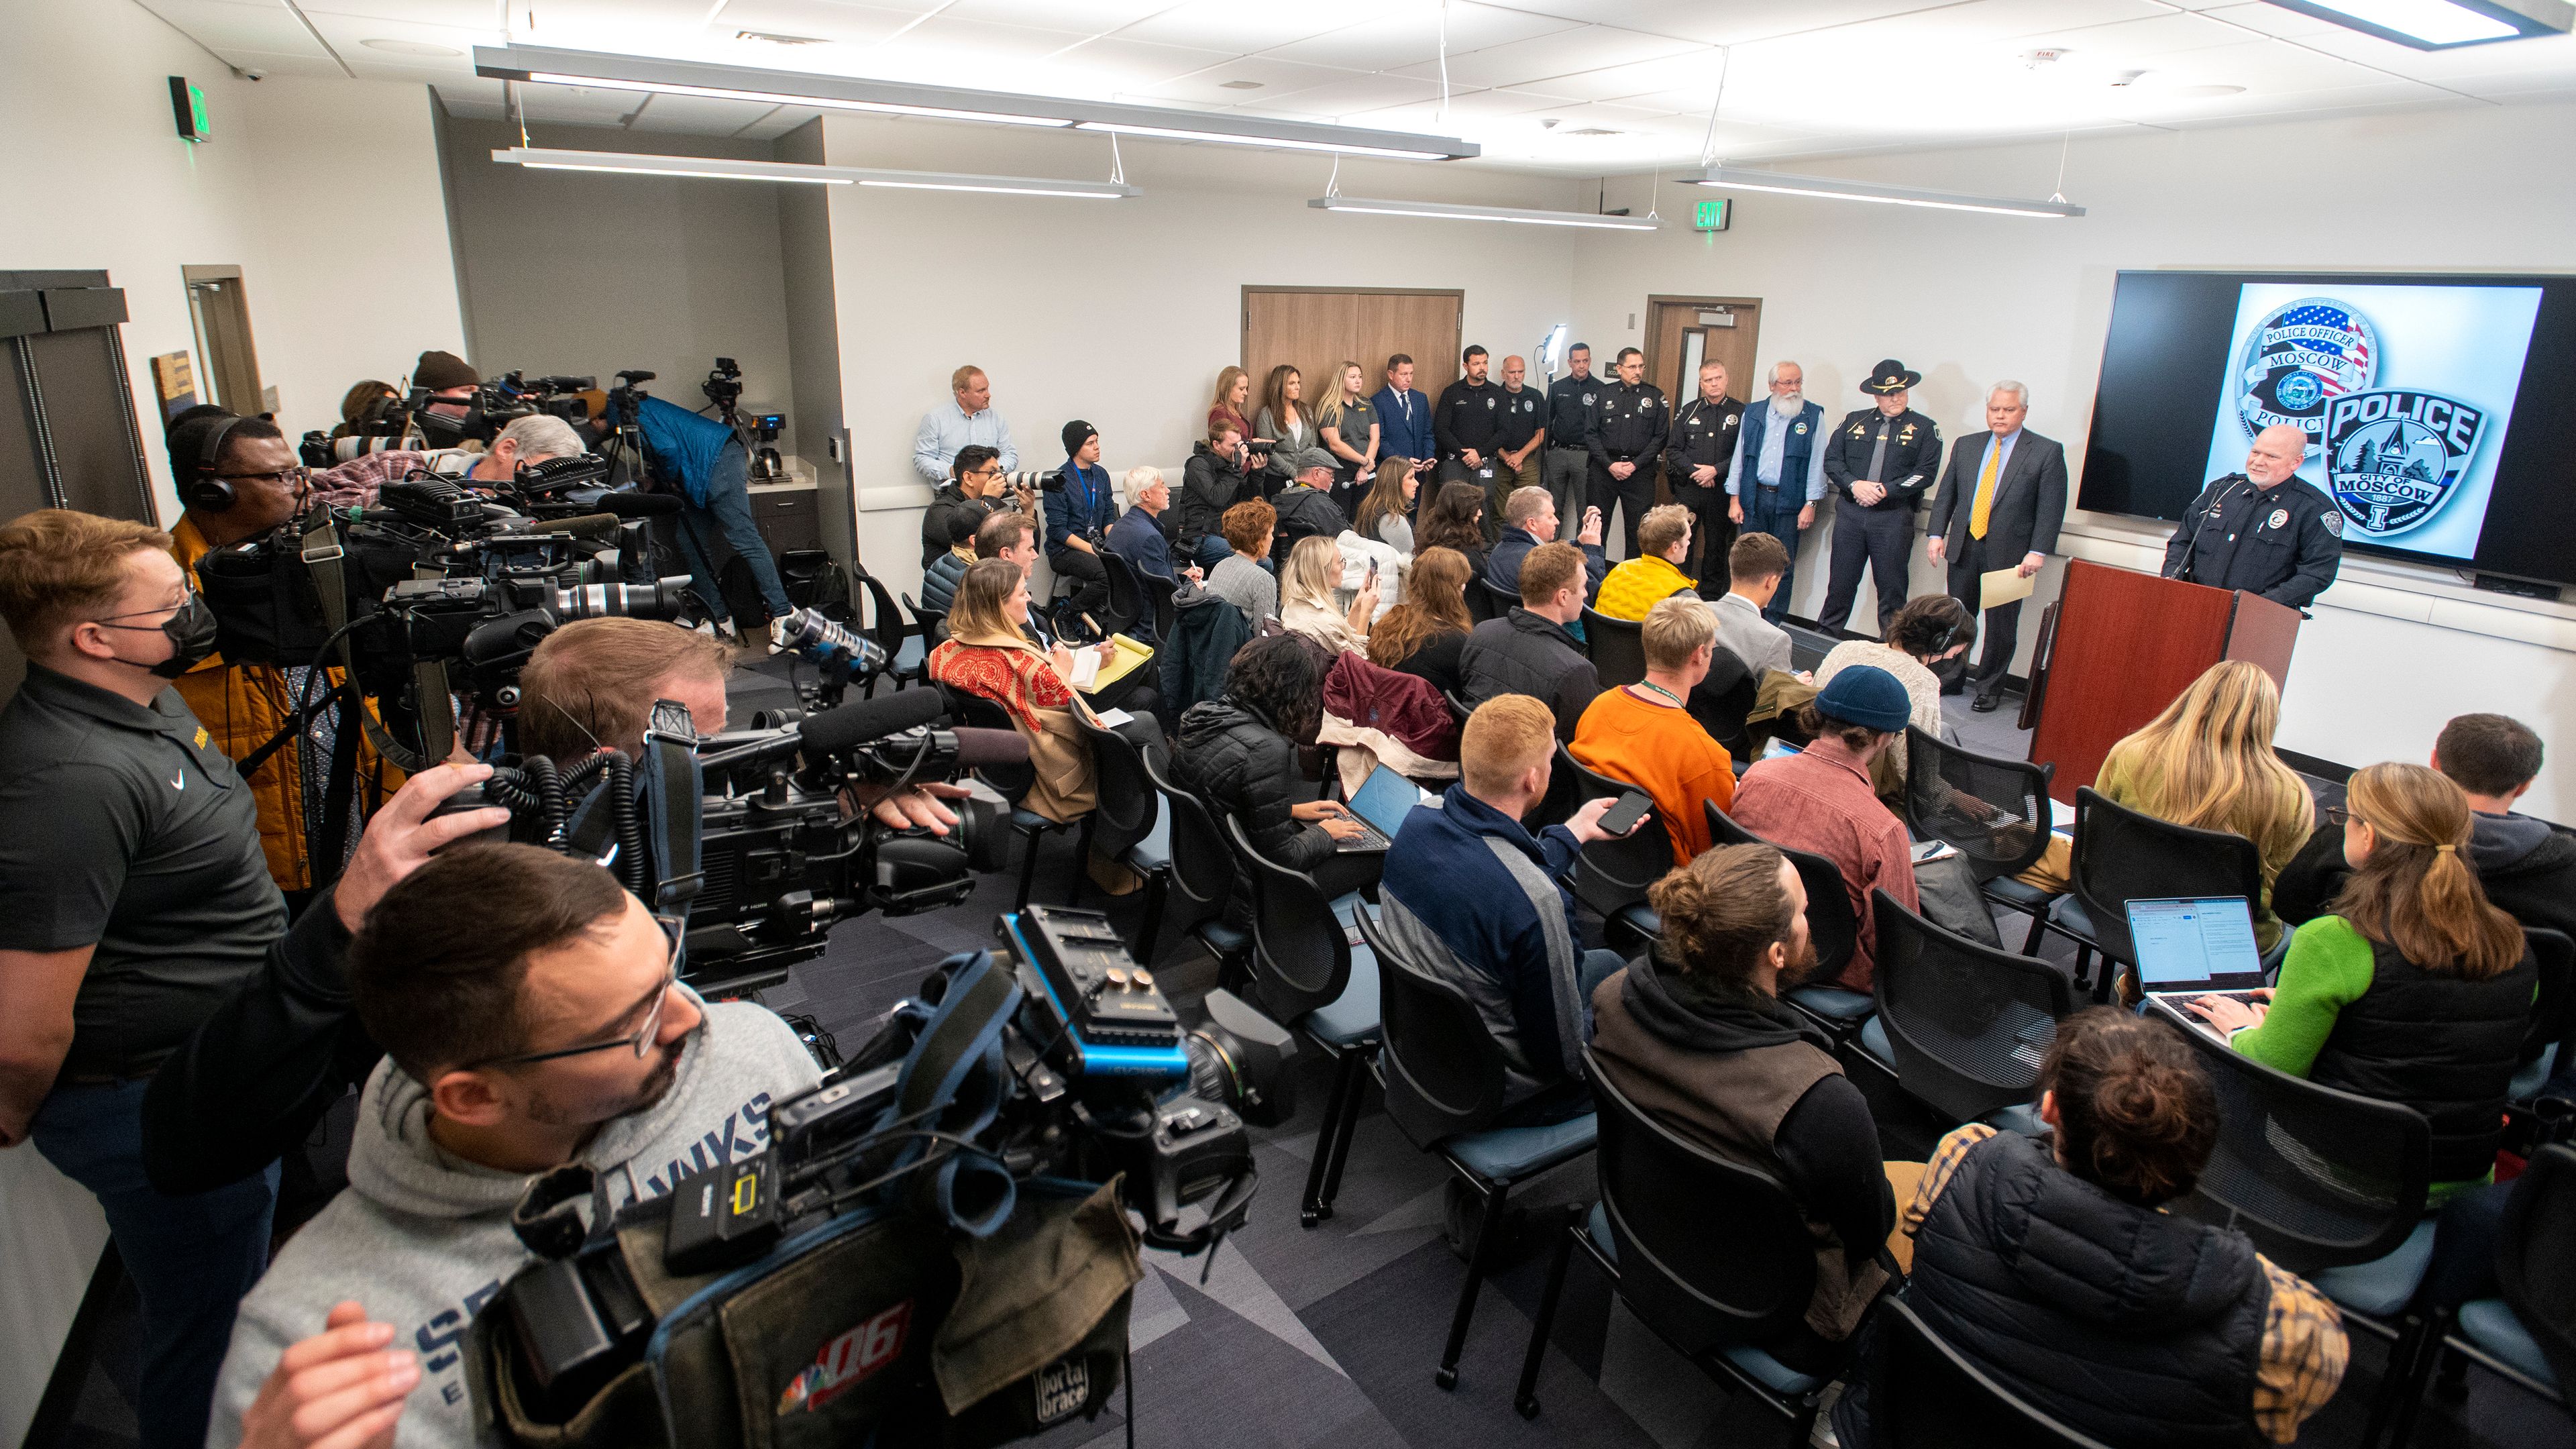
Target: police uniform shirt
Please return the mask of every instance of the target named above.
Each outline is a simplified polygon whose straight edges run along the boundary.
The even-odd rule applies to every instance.
[[[1910,408],[1888,418],[1875,405],[1850,412],[1827,437],[1823,467],[1834,492],[1846,504],[1877,509],[1912,508],[1940,472],[1941,445],[1937,427],[1929,418]],[[1875,505],[1859,505],[1850,498],[1850,484],[1864,479],[1885,484],[1888,495]],[[1883,433],[1886,450],[1874,481],[1869,470]]]
[[[1546,392],[1545,413],[1549,447],[1585,448],[1598,398],[1605,381],[1596,375],[1579,379],[1568,375],[1551,383]]]
[[[242,981],[261,969],[267,949],[287,928],[286,906],[266,867],[253,792],[172,688],[164,688],[149,707],[31,663],[19,693],[0,714],[0,948],[38,953],[95,947],[73,1004],[74,1035],[61,1069],[63,1082],[149,1076]]]
[[[2243,474],[2231,474],[2214,481],[2190,507],[2168,546],[2164,573],[2210,586],[2250,592],[2293,608],[2304,608],[2334,581],[2340,560],[2342,517],[2330,497],[2296,475],[2268,490],[2259,487]]]
[[[1666,477],[1675,484],[1691,482],[1691,469],[1705,464],[1717,470],[1710,486],[1723,487],[1728,478],[1746,404],[1725,396],[1713,403],[1695,396],[1675,413],[1669,435]]]
[[[1462,377],[1447,386],[1440,397],[1434,414],[1435,432],[1442,457],[1455,459],[1465,449],[1474,449],[1481,458],[1491,460],[1500,426],[1503,391],[1497,383],[1474,384]]]
[[[1538,389],[1525,385],[1517,393],[1503,388],[1497,396],[1499,419],[1493,440],[1499,451],[1513,452],[1523,447],[1546,422],[1549,413],[1548,400]]]
[[[1600,393],[1595,410],[1591,448],[1596,462],[1648,461],[1662,448],[1670,420],[1666,401],[1659,388],[1649,383],[1629,384],[1615,379]]]

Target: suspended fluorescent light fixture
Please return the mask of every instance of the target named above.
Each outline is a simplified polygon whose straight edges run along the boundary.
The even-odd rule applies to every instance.
[[[1639,232],[1657,230],[1661,223],[1656,219],[1571,212],[1331,195],[1309,199],[1307,205],[1312,209],[1382,215],[1471,220]]]
[[[490,78],[1041,128],[1076,128],[1179,140],[1426,160],[1464,159],[1480,155],[1480,146],[1457,138],[1221,113],[716,64],[515,45],[474,49],[476,74]]]
[[[2086,208],[2061,201],[1988,197],[1840,179],[1772,172],[1719,164],[1709,166],[1702,173],[1679,178],[1689,183],[1720,189],[1779,193],[1831,199],[2049,218],[2084,216]]]
[[[493,150],[493,161],[536,169],[838,185],[1091,199],[1120,199],[1141,195],[1139,188],[1116,182],[905,171],[727,159],[521,147]]]
[[[2576,23],[2576,7],[2563,0],[2270,0],[2274,5],[2420,50],[2438,50],[2569,32]]]

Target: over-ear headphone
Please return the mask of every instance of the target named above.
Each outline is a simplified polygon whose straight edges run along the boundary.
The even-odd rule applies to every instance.
[[[1944,625],[1941,634],[1930,646],[1929,652],[1936,656],[1944,653],[1959,643],[1973,639],[1976,622],[1973,613],[1968,613],[1963,618]]]
[[[230,482],[214,473],[227,434],[245,419],[235,414],[218,419],[207,431],[191,474],[178,488],[182,501],[188,507],[207,512],[222,512],[233,506],[237,498],[236,491]]]

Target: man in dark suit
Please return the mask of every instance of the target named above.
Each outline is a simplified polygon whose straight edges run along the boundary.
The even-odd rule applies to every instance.
[[[2016,381],[2000,381],[1990,390],[1986,403],[1987,431],[1961,437],[1952,448],[1927,525],[1927,555],[1936,564],[1948,562],[1948,592],[1974,612],[1980,605],[1983,574],[2011,567],[2026,577],[2037,573],[2055,544],[2065,509],[2068,477],[2062,444],[2022,429],[2028,406],[2027,387]],[[1969,676],[1978,686],[1971,707],[1982,713],[1997,708],[2016,646],[2020,601],[1985,610],[1985,645]]]

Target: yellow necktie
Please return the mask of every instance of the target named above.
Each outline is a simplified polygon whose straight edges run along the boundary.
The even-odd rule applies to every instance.
[[[1999,461],[2002,450],[1999,442],[1989,442],[1973,501],[1969,531],[1972,539],[1981,540],[1986,536],[1989,526],[1992,503],[1998,480]]]

